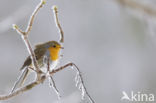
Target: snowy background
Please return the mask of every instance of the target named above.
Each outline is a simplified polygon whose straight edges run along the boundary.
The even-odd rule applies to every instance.
[[[120,100],[122,96],[122,91],[129,93],[132,91],[137,92],[156,94],[156,34],[155,27],[156,17],[147,14],[138,10],[121,5],[115,0],[47,0],[47,4],[41,9],[36,18],[31,32],[29,38],[33,46],[38,43],[53,40],[58,40],[59,38],[57,29],[54,22],[53,14],[51,9],[52,5],[57,5],[59,9],[59,18],[65,34],[65,40],[63,52],[64,56],[61,60],[60,66],[70,61],[76,63],[79,67],[83,75],[84,81],[89,93],[96,102],[97,103],[126,103]],[[20,36],[12,28],[12,24],[15,23],[23,29],[25,29],[30,16],[35,7],[40,1],[38,0],[1,0],[0,7],[0,94],[8,94],[20,73],[19,69],[28,55],[28,53]],[[62,96],[62,100],[58,101],[57,97],[53,89],[48,87],[48,81],[45,82],[29,91],[17,96],[10,100],[6,101],[2,101],[2,103],[61,103],[77,103],[82,102],[80,93],[75,86],[74,78],[76,73],[69,68],[56,74],[54,77],[57,86]],[[135,0],[137,1],[151,7],[156,11],[156,7],[151,6],[156,4],[155,0]],[[31,74],[27,82],[32,81],[35,75]]]

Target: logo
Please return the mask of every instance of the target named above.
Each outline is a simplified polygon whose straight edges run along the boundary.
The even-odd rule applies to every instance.
[[[132,101],[136,102],[134,101],[143,102],[153,102],[154,100],[154,94],[149,94],[138,92],[131,91],[129,95],[124,91],[123,90],[121,99],[122,101],[125,100],[130,101],[134,102]]]

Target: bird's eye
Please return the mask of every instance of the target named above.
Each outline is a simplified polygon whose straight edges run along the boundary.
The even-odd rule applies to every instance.
[[[56,48],[56,45],[53,45],[54,48]]]

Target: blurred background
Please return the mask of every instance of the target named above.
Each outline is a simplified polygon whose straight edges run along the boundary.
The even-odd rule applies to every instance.
[[[53,13],[51,9],[52,5],[57,5],[59,10],[59,18],[65,34],[65,40],[63,54],[64,55],[59,64],[62,65],[71,61],[78,65],[82,73],[84,81],[89,93],[96,102],[97,103],[127,103],[127,101],[121,101],[122,91],[124,91],[130,95],[131,91],[149,94],[150,93],[156,95],[156,23],[156,9],[154,6],[156,2],[155,0],[47,0],[46,4],[39,12],[36,18],[29,36],[30,41],[33,46],[38,43],[53,40],[58,40],[59,38],[58,32],[54,20]],[[36,6],[41,0],[1,0],[0,7],[0,80],[0,94],[8,94],[20,74],[19,70],[28,54],[27,50],[19,34],[12,29],[12,24],[15,23],[24,31],[30,16]],[[85,101],[81,101],[81,93],[75,86],[75,82],[74,80],[76,72],[69,68],[54,75],[55,82],[62,96],[62,99],[58,101],[57,96],[53,89],[49,87],[48,80],[37,86],[31,90],[6,101],[1,101],[1,103],[61,103],[85,103]],[[30,82],[34,80],[34,74],[31,74],[26,82]]]

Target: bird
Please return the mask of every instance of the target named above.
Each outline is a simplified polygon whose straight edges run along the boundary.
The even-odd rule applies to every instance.
[[[38,65],[42,72],[47,72],[47,68],[44,66],[47,66],[47,61],[46,61],[48,58],[50,66],[50,70],[48,71],[52,71],[55,67],[56,68],[57,65],[59,60],[60,54],[60,50],[63,49],[63,48],[60,43],[59,43],[56,41],[49,41],[47,42],[35,45],[35,47],[34,51],[35,55]],[[31,70],[27,68],[33,68],[31,57],[32,56],[28,56],[24,62],[24,63],[20,69],[20,71],[24,71],[23,72],[18,80],[15,84],[11,92],[13,92],[17,86],[18,84],[21,87],[24,83],[26,79],[26,78]]]

